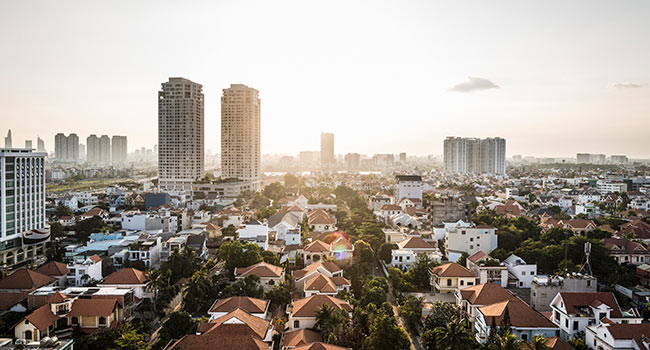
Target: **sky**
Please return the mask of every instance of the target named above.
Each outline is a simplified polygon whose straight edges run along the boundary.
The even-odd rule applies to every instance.
[[[584,152],[650,157],[650,0],[603,1],[599,0],[477,0],[267,1],[144,1],[122,0],[100,1],[0,1],[0,137],[12,128],[14,146],[41,135],[51,152],[56,132],[77,133],[84,144],[88,134],[128,135],[130,151],[143,146],[150,148],[157,142],[157,93],[166,78],[180,76],[202,84],[205,97],[205,149],[220,152],[220,91],[238,82],[259,89],[262,106],[262,153],[295,155],[300,151],[319,149],[320,132],[334,132],[336,154],[355,152],[365,154],[406,152],[412,155],[441,154],[445,136],[506,137],[508,155],[569,156]]]

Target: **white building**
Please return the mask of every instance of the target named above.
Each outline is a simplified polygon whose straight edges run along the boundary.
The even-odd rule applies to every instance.
[[[398,249],[393,249],[391,252],[391,266],[401,269],[403,271],[409,270],[419,259],[425,256],[434,261],[439,262],[443,259],[439,249],[433,246],[429,243],[425,241],[420,237],[412,236],[398,243]]]
[[[599,324],[602,319],[606,318],[616,323],[632,323],[637,324],[641,323],[642,318],[635,309],[625,313],[620,307],[613,293],[609,292],[577,292],[573,293],[569,292],[561,292],[554,297],[550,304],[552,311],[552,321],[560,327],[562,340],[568,340],[583,335],[588,326]]]
[[[488,254],[498,247],[498,237],[496,234],[496,228],[490,226],[480,225],[476,225],[459,220],[457,223],[445,223],[445,231],[444,242],[446,255],[449,261],[455,261],[461,256],[463,252],[472,255],[478,251],[482,251]]]
[[[646,350],[650,348],[650,324],[618,324],[605,319],[603,322],[593,325],[587,327],[585,334],[585,345],[592,349],[605,350],[625,349],[638,350]]]
[[[154,213],[145,213],[123,214],[120,218],[121,227],[125,230],[142,231],[151,234],[169,233],[173,232],[172,227],[172,219],[170,213],[168,212],[162,214]]]
[[[49,229],[46,225],[45,204],[45,153],[40,153],[25,149],[0,149],[0,202],[0,263],[4,262],[9,270],[13,270],[17,264],[23,265],[32,262],[40,264],[44,259],[46,242],[49,241]]]
[[[445,172],[450,173],[466,173],[500,175],[504,175],[506,166],[506,143],[505,139],[499,137],[482,139],[472,138],[448,137],[444,140],[443,147],[443,159]]]
[[[623,182],[618,182],[606,180],[597,180],[597,190],[602,194],[606,194],[610,193],[619,192],[617,193],[627,192],[627,184]]]
[[[256,220],[252,220],[247,223],[239,228],[237,232],[240,241],[247,243],[255,243],[263,249],[267,251],[269,239],[269,229],[267,224],[263,224]]]
[[[513,254],[504,260],[504,263],[510,273],[517,279],[517,283],[516,287],[521,288],[530,288],[533,280],[537,274],[537,264],[528,264],[521,258]]]
[[[183,78],[169,78],[169,82],[164,82],[158,96],[159,119],[158,130],[158,162],[159,188],[165,190],[169,189],[191,191],[193,182],[203,176],[204,166],[204,96],[202,92],[202,85]]]
[[[102,272],[102,259],[97,255],[93,255],[89,257],[74,257],[67,265],[68,269],[68,273],[66,277],[68,287],[69,286],[83,286],[90,282],[94,281],[98,282],[103,279]]]
[[[422,180],[421,176],[415,175],[396,175],[397,182],[396,187],[396,196],[395,198],[397,202],[404,198],[412,199],[417,199],[416,207],[421,208],[422,200]]]

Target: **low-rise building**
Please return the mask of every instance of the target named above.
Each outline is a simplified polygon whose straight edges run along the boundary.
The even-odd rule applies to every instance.
[[[428,242],[424,241],[421,237],[415,236],[411,236],[406,239],[398,243],[397,244],[398,248],[391,251],[391,266],[405,271],[411,268],[417,260],[426,256],[433,261],[439,262],[443,259],[439,249],[435,247]]]
[[[529,306],[519,299],[508,300],[480,307],[478,311],[474,326],[477,341],[484,343],[487,339],[492,325],[501,325],[507,313],[510,320],[510,332],[520,340],[526,342],[530,341],[539,336],[546,338],[554,337],[559,335],[559,328],[543,315]]]
[[[530,288],[532,282],[534,278],[537,274],[537,264],[528,264],[521,258],[513,254],[512,253],[509,257],[504,260],[504,263],[507,268],[510,275],[514,277],[514,287],[519,288]]]
[[[640,265],[650,262],[650,252],[643,244],[629,240],[625,238],[605,238],[603,241],[604,246],[609,249],[609,253],[619,264],[625,264]]]
[[[237,231],[238,236],[240,241],[246,243],[254,243],[261,247],[264,251],[268,249],[269,237],[269,229],[267,225],[263,224],[256,220],[252,220],[247,223],[239,228]]]
[[[482,251],[478,251],[466,259],[466,267],[478,276],[478,283],[482,284],[487,283],[494,283],[501,286],[508,286],[508,271],[505,265]]]
[[[322,274],[326,276],[331,278],[336,277],[343,277],[343,269],[336,264],[330,261],[325,261],[321,260],[311,264],[300,270],[293,271],[292,274],[295,286],[297,291],[304,292],[304,289],[306,281],[318,275]]]
[[[290,330],[303,329],[311,329],[315,327],[316,323],[316,316],[320,308],[325,304],[329,305],[337,309],[343,310],[351,315],[353,308],[348,302],[328,295],[317,294],[309,297],[293,301],[289,306],[288,304],[286,312],[289,316],[287,324]]]
[[[126,289],[132,289],[136,298],[140,299],[153,297],[153,293],[149,291],[147,284],[149,279],[144,272],[133,268],[124,268],[107,276],[102,282],[98,284],[98,287],[110,287]]]
[[[445,224],[445,229],[444,244],[447,257],[449,261],[456,261],[464,253],[471,255],[479,251],[482,251],[487,254],[491,253],[498,245],[498,237],[496,234],[496,228],[484,225],[476,225],[459,221],[458,222]]]
[[[249,276],[257,276],[260,280],[260,284],[263,288],[265,292],[267,292],[272,289],[283,281],[285,276],[284,269],[281,267],[269,264],[265,262],[260,262],[258,263],[247,267],[239,268],[235,268],[234,274],[236,279],[243,279]]]
[[[604,321],[594,325],[587,326],[585,337],[585,345],[592,349],[605,350],[627,349],[636,350],[645,350],[650,349],[650,324],[618,324],[605,318]]]
[[[531,283],[530,302],[531,306],[538,311],[543,312],[551,310],[550,303],[557,294],[561,292],[596,292],[597,288],[597,280],[593,276],[581,274],[568,274],[564,276],[559,276],[539,275],[534,277]]]
[[[432,268],[430,272],[430,283],[433,291],[441,293],[454,293],[465,288],[473,286],[477,284],[477,277],[473,272],[457,263],[451,262],[449,263]]]
[[[210,320],[214,320],[234,311],[238,309],[242,309],[253,316],[265,319],[268,315],[268,308],[270,304],[268,300],[264,300],[242,296],[237,296],[216,300],[210,308],[208,312],[210,316]]]

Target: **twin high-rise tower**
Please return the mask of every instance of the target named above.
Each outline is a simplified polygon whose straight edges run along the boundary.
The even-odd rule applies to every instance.
[[[159,188],[163,190],[191,190],[191,184],[204,175],[204,97],[201,85],[183,78],[169,78],[168,82],[162,84],[162,88],[159,94],[159,170]],[[254,183],[255,189],[259,183],[261,170],[260,135],[260,114],[261,108],[258,90],[240,84],[232,84],[230,88],[224,89],[221,101],[221,144],[222,178]]]
[[[448,137],[444,140],[443,160],[445,173],[461,173],[486,174],[501,175],[505,174],[506,162],[505,154],[506,144],[505,139],[499,137],[482,139],[474,138]]]

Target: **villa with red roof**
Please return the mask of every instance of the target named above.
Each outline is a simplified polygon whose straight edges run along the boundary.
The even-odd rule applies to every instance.
[[[449,263],[432,268],[430,272],[430,283],[433,291],[441,293],[455,293],[460,290],[477,285],[477,276],[472,271],[457,263],[451,262]]]
[[[243,279],[252,275],[259,277],[260,283],[264,290],[266,292],[272,289],[283,281],[285,276],[284,269],[281,267],[266,263],[267,262],[260,262],[258,263],[247,267],[239,268],[235,268],[234,274],[236,279]]]

